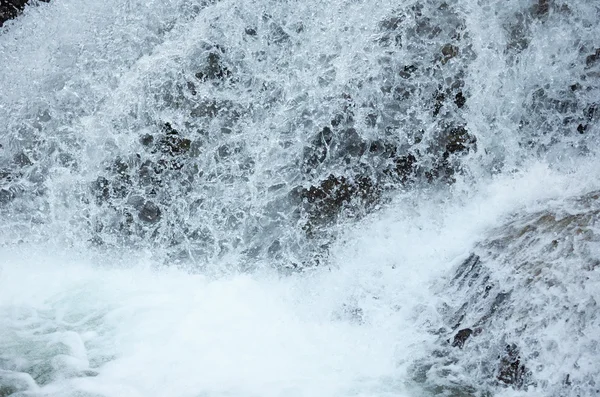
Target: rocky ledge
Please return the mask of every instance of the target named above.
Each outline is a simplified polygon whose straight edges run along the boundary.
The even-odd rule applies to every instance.
[[[597,395],[600,389],[596,364],[600,341],[597,330],[600,326],[600,255],[600,232],[598,228],[600,217],[600,192],[594,192],[565,201],[548,203],[547,209],[532,213],[514,214],[504,226],[490,232],[491,237],[479,243],[468,257],[455,270],[453,275],[440,287],[443,303],[439,308],[439,319],[429,330],[439,336],[436,346],[413,367],[413,378],[435,394],[462,396],[494,394],[494,389],[504,388],[544,390],[543,395]]]

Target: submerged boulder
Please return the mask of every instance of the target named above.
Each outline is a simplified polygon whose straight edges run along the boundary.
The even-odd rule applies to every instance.
[[[596,381],[600,376],[597,358],[600,337],[596,331],[600,326],[600,295],[597,287],[600,283],[600,234],[597,229],[600,218],[600,191],[591,193],[559,202],[547,202],[546,209],[532,213],[515,214],[502,226],[488,233],[489,237],[476,245],[472,254],[457,266],[453,275],[439,291],[445,297],[439,309],[440,321],[430,331],[440,336],[432,354],[419,360],[413,367],[413,378],[430,390],[438,389],[467,388],[475,390],[477,394],[494,393],[494,389],[506,387],[525,390],[533,387],[547,395],[597,395]]]

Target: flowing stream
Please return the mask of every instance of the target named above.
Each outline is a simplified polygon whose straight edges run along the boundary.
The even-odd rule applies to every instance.
[[[600,230],[600,152],[600,3],[584,0],[454,0],[443,2],[428,0],[161,0],[54,0],[28,5],[22,15],[0,27],[0,397],[295,396],[594,396],[600,388]]]

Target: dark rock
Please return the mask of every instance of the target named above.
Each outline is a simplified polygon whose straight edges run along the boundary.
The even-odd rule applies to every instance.
[[[33,163],[25,153],[22,152],[14,156],[13,161],[16,165],[21,167],[28,166],[32,165]]]
[[[245,29],[245,33],[250,36],[256,36],[257,34],[257,33],[256,29],[248,27],[246,28]]]
[[[447,62],[451,59],[457,56],[459,52],[459,48],[458,47],[448,43],[449,44],[446,44],[442,47],[441,52],[443,56],[442,63],[446,63]]]
[[[161,213],[160,209],[156,204],[151,201],[146,201],[140,209],[138,214],[138,218],[142,221],[148,223],[154,223],[158,222],[161,218]]]
[[[548,14],[550,7],[550,1],[548,0],[538,0],[536,4],[533,6],[532,11],[533,15],[539,17],[543,16],[547,14]]]
[[[498,357],[500,360],[497,377],[499,381],[506,385],[510,385],[517,388],[521,388],[524,384],[525,378],[527,374],[527,371],[524,365],[522,365],[517,346],[514,344],[506,345],[506,350],[504,355]]]
[[[403,18],[399,16],[392,16],[392,17],[382,20],[379,24],[379,25],[382,30],[391,31],[397,30],[399,28],[401,23],[402,23],[404,18]]]
[[[114,162],[110,168],[110,170],[114,172],[116,174],[123,177],[127,175],[129,168],[129,164],[124,160],[120,157],[118,157]]]
[[[213,51],[215,52],[210,52],[207,58],[207,63],[203,71],[201,71],[195,74],[195,77],[204,82],[208,80],[224,80],[232,76],[232,74],[228,68],[223,65],[222,57],[219,52]]]
[[[410,181],[414,175],[416,170],[417,162],[417,158],[412,154],[410,153],[406,155],[398,157],[394,159],[394,177],[398,178],[402,183],[406,183]]]
[[[588,127],[588,125],[586,124],[580,124],[577,126],[577,130],[580,134],[584,134]]]
[[[401,77],[407,79],[412,76],[417,69],[418,68],[414,65],[405,65],[401,71],[399,73]]]
[[[310,172],[324,162],[327,157],[328,152],[333,139],[333,131],[328,127],[324,127],[315,137],[311,142],[310,146],[304,149],[304,166],[305,172]]]
[[[437,116],[440,112],[440,111],[443,106],[446,97],[444,93],[443,92],[439,92],[435,95],[434,99],[435,101],[434,105],[433,116]]]
[[[5,189],[0,189],[0,204],[6,204],[13,200],[15,198],[15,194],[9,190]]]
[[[476,139],[474,135],[469,134],[465,127],[460,126],[451,129],[448,134],[446,146],[446,152],[450,154],[459,153],[465,152],[471,149],[476,149]]]
[[[140,143],[145,146],[152,146],[154,142],[154,136],[150,134],[145,134],[140,137]]]
[[[588,121],[592,121],[595,117],[597,113],[598,109],[598,105],[597,104],[594,104],[587,106],[585,110],[584,111],[584,115]]]
[[[458,347],[462,349],[465,343],[469,337],[473,334],[473,330],[469,328],[465,328],[458,331],[454,338],[452,342],[452,346],[454,347]]]
[[[175,129],[172,126],[169,122],[167,122],[163,124],[162,128],[162,132],[166,134],[167,135],[179,135],[179,132]]]
[[[454,277],[452,282],[458,282],[461,287],[467,282],[469,287],[472,285],[472,282],[468,282],[469,279],[476,281],[481,271],[482,267],[480,256],[472,253],[467,259],[463,261],[457,269]]]
[[[595,65],[596,63],[600,58],[600,48],[597,48],[594,54],[587,56],[586,61],[586,68],[589,68]]]
[[[138,171],[139,180],[142,186],[150,186],[155,183],[154,179],[155,173],[156,175],[155,169],[156,165],[151,161],[147,159],[140,167]]]
[[[180,132],[172,127],[170,123],[165,123],[161,128],[164,135],[160,138],[156,144],[156,150],[173,158],[176,160],[171,161],[162,160],[161,165],[166,168],[179,169],[183,166],[181,155],[185,154],[189,152],[192,144],[191,140],[186,138],[181,137]]]
[[[464,97],[462,92],[458,92],[455,97],[455,103],[458,108],[462,108],[465,104],[466,102],[466,98]]]
[[[360,136],[355,128],[347,128],[340,131],[339,135],[340,137],[339,142],[336,142],[336,149],[339,153],[340,157],[345,158],[358,158],[364,154],[367,149],[367,144]]]
[[[300,194],[305,201],[306,210],[309,216],[309,223],[306,230],[312,230],[313,226],[322,226],[329,223],[337,217],[344,208],[348,208],[348,205],[356,201],[360,209],[361,208],[377,201],[381,192],[379,188],[373,180],[366,176],[358,176],[354,179],[350,179],[343,176],[337,176],[330,174],[328,178],[324,180],[318,185],[314,185],[307,189],[302,189]]]
[[[191,95],[195,96],[197,93],[196,87],[194,83],[189,81],[187,83],[187,87],[191,94]]]
[[[383,158],[391,158],[395,156],[397,152],[397,147],[392,143],[386,141],[378,140],[370,142],[368,152],[378,157]]]
[[[9,182],[13,180],[13,174],[8,170],[4,170],[0,169],[0,181],[2,181]]]
[[[160,139],[159,144],[160,150],[164,153],[174,156],[181,154],[186,153],[190,150],[191,146],[191,141],[190,139],[173,136],[167,136]]]
[[[107,201],[110,197],[110,182],[104,177],[98,177],[96,181],[92,185],[92,189],[95,193],[97,204],[101,204],[103,202]]]

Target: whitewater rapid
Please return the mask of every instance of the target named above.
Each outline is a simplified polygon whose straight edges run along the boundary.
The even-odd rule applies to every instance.
[[[475,242],[511,212],[538,208],[544,201],[577,194],[598,184],[588,172],[598,166],[594,162],[573,173],[556,172],[543,165],[533,165],[527,172],[501,178],[466,192],[458,187],[451,195],[433,195],[425,202],[413,196],[400,197],[391,205],[347,231],[335,246],[329,266],[286,277],[269,270],[249,274],[198,275],[171,269],[155,269],[149,256],[142,253],[125,268],[58,247],[19,247],[3,249],[0,271],[0,358],[5,366],[31,367],[47,384],[33,387],[22,396],[375,396],[422,395],[405,374],[412,360],[435,337],[422,330],[436,321],[438,297],[432,288],[466,257]],[[507,396],[520,393],[509,389]],[[24,382],[33,380],[22,374]]]
[[[51,0],[49,4],[36,2],[0,29],[0,397],[309,397],[536,396],[597,393],[594,379],[600,368],[592,359],[597,346],[599,258],[595,204],[581,210],[571,199],[599,190],[598,119],[600,7],[586,0],[493,1],[283,0],[165,0],[89,1]],[[452,285],[457,270],[477,251],[490,278],[470,269],[466,274],[480,290]],[[507,221],[545,214],[539,237],[526,224],[519,234],[506,232]],[[517,239],[525,235],[522,258],[544,254],[540,269],[509,261]],[[480,308],[514,291],[516,297],[506,311]],[[561,324],[539,312],[529,321],[527,310],[546,304]],[[580,221],[568,230],[554,209]],[[456,336],[467,329],[472,339],[456,344]],[[583,258],[590,268],[563,268]],[[507,236],[500,244],[477,245],[494,237]]]

